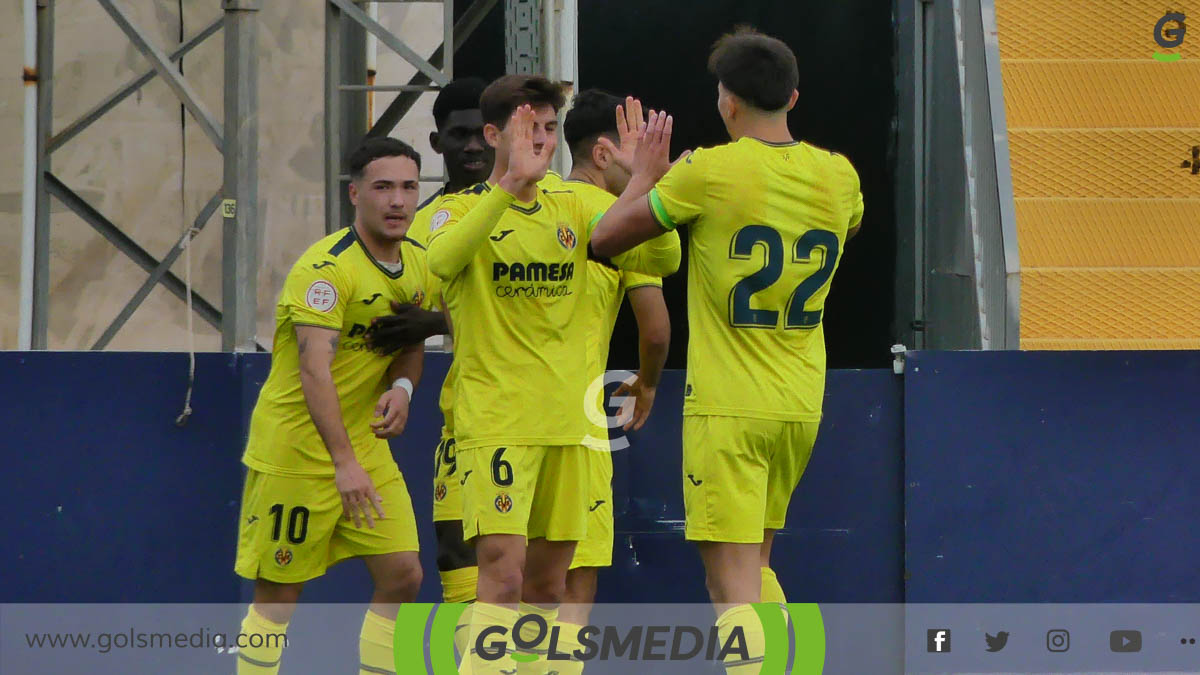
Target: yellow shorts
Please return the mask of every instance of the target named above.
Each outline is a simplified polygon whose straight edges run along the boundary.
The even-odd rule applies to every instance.
[[[685,537],[689,540],[741,543],[762,543],[764,529],[779,529],[783,527],[791,496],[809,461],[819,426],[819,422],[784,422],[751,418],[701,415],[686,415],[683,421],[683,482],[686,519]]]
[[[556,541],[578,541],[583,539],[587,530],[588,484],[593,451],[584,446],[506,446],[458,449],[457,455],[462,488],[462,511],[464,540],[487,534],[513,534]]]
[[[266,474],[252,469],[248,471],[242,499],[239,537],[235,573],[250,580],[259,578],[280,583],[298,583],[321,576],[328,567],[346,558],[418,550],[418,538],[412,503],[404,480],[395,463],[371,474],[386,517],[381,519],[377,515],[373,530],[364,523],[358,528],[344,518],[341,499],[332,476],[314,477],[295,477]]]
[[[614,539],[614,520],[612,483],[613,467],[611,453],[603,450],[592,450],[592,471],[590,479],[586,537],[577,546],[571,565],[571,569],[582,567],[611,567]]]
[[[462,495],[460,477],[457,467],[457,460],[454,437],[443,436],[435,452],[435,464],[433,498],[433,522],[462,519]]]

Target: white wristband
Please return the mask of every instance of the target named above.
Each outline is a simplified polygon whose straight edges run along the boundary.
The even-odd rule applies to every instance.
[[[392,389],[404,389],[411,399],[414,388],[412,381],[406,377],[400,377],[393,382]]]

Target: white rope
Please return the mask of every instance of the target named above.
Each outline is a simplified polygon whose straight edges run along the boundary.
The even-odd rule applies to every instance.
[[[182,413],[175,419],[175,424],[180,427],[184,426],[192,413],[191,402],[195,377],[195,336],[193,326],[191,242],[199,231],[188,223],[186,205],[186,117],[181,102],[181,185],[180,216],[185,230],[179,244],[184,249],[185,265],[185,279],[186,317],[189,359],[188,382]],[[179,1],[179,38],[182,43],[184,33],[182,0]],[[181,57],[179,65],[182,74],[183,62]]]
[[[180,245],[184,248],[187,315],[187,325],[189,360],[188,382],[184,405],[182,412],[175,420],[176,425],[181,427],[185,425],[192,412],[191,401],[194,386],[195,372],[195,337],[193,328],[192,283],[190,244],[198,232],[196,228],[188,226]]]

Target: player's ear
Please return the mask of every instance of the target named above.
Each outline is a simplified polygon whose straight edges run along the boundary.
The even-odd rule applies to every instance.
[[[484,137],[490,147],[496,148],[499,147],[501,141],[502,129],[491,123],[486,123],[484,126]]]
[[[348,185],[348,194],[352,205],[357,206],[358,204],[358,189],[356,180],[352,179]]]
[[[788,101],[787,110],[790,111],[793,109],[796,104],[798,100],[798,90],[794,89],[793,90]]]
[[[610,162],[610,156],[608,151],[603,144],[597,142],[592,145],[591,160],[595,166],[602,171],[607,169]]]
[[[442,151],[440,147],[440,136],[437,130],[429,133],[429,142],[431,147],[434,152],[438,154],[442,154]]]

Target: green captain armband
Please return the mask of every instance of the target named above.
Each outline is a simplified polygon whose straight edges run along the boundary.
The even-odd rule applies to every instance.
[[[648,200],[651,211],[656,220],[660,226],[669,231],[673,231],[677,228],[677,224],[672,220],[663,204],[656,188],[653,188],[648,194]]]

